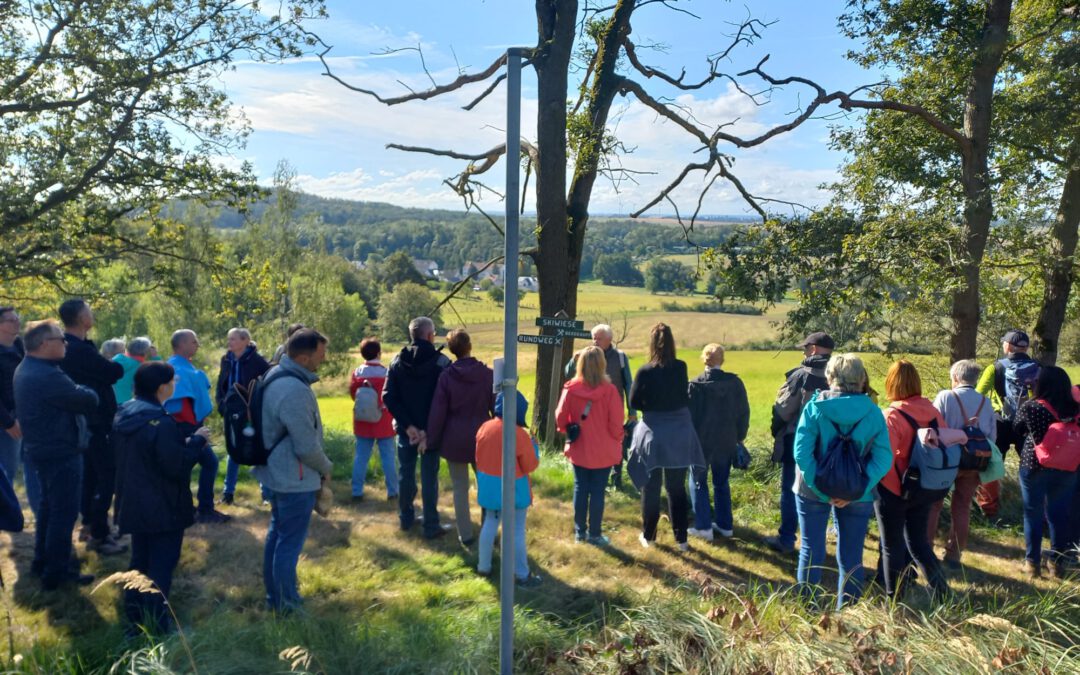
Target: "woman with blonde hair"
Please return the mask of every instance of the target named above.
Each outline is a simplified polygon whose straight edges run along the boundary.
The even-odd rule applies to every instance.
[[[576,376],[565,384],[556,411],[556,428],[567,436],[564,453],[574,467],[574,507],[575,541],[604,546],[611,541],[602,534],[602,520],[605,502],[605,490],[611,468],[620,462],[623,433],[623,403],[618,391],[606,374],[606,359],[602,349],[591,345],[574,355],[578,366]]]

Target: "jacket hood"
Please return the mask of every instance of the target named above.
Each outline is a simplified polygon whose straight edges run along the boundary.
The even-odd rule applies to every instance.
[[[816,354],[805,358],[802,363],[803,366],[816,369],[824,369],[831,357],[831,354]]]
[[[596,401],[604,396],[605,386],[590,387],[585,381],[575,378],[564,384],[564,389],[568,397],[572,396],[587,401]]]
[[[130,434],[151,420],[163,417],[167,415],[162,405],[158,403],[136,398],[121,404],[114,419],[114,430],[120,433]]]
[[[425,340],[405,346],[397,357],[401,367],[417,375],[427,372],[437,367],[441,351],[437,350],[432,343]]]
[[[820,414],[827,419],[841,425],[852,425],[870,413],[879,409],[867,395],[843,393],[831,391],[821,391],[812,402]]]
[[[690,381],[690,386],[714,386],[717,384],[727,383],[737,379],[736,375],[732,373],[726,372],[718,368],[707,368],[701,375]]]
[[[319,380],[317,374],[302,366],[285,355],[279,363],[278,367],[299,374],[303,381],[312,384]]]
[[[463,383],[470,384],[478,384],[485,383],[489,385],[492,383],[492,372],[480,361],[472,357],[466,357],[456,361],[447,368],[444,372],[448,373],[448,376]]]
[[[230,351],[225,352],[223,359],[230,363],[236,361],[245,362],[251,358],[257,351],[257,346],[252,343],[247,346],[242,354],[238,358]]]

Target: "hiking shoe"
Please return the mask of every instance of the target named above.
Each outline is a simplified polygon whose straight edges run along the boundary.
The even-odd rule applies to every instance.
[[[1041,569],[1039,565],[1029,560],[1024,560],[1022,570],[1024,575],[1032,579],[1037,579],[1041,578]]]
[[[734,533],[733,529],[725,529],[721,528],[714,522],[711,527],[714,533],[718,534],[724,538],[729,538],[733,537]]]
[[[221,503],[227,505],[234,505],[234,493],[223,493]]]
[[[223,524],[229,522],[232,518],[232,517],[213,509],[206,511],[199,511],[196,516],[196,522],[204,524]]]
[[[639,542],[642,547],[647,549],[652,547],[653,542],[645,537],[644,533],[640,533],[638,538]]]
[[[788,545],[782,542],[778,536],[769,536],[764,538],[764,542],[771,550],[786,554],[794,553],[795,549],[794,545]]]
[[[424,533],[424,539],[435,539],[446,535],[453,527],[449,524],[440,524],[436,530]]]
[[[586,542],[595,546],[604,547],[609,546],[611,542],[609,537],[603,535],[599,535],[594,537],[589,537]]]
[[[128,550],[127,544],[120,542],[111,534],[103,538],[90,538],[87,544],[87,549],[96,551],[101,555],[116,555],[124,553]]]
[[[529,576],[522,578],[515,578],[515,585],[520,588],[534,588],[542,584],[542,580],[540,576],[531,574]]]
[[[710,542],[713,541],[713,532],[711,528],[707,529],[702,529],[688,528],[688,535],[698,537]]]
[[[688,552],[690,549],[688,541],[685,541],[677,543],[678,550],[681,552]]]

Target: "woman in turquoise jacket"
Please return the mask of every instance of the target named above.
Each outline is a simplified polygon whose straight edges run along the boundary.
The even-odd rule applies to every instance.
[[[797,579],[805,591],[813,595],[819,590],[825,554],[826,530],[829,514],[833,515],[838,530],[837,557],[839,576],[837,608],[860,597],[863,580],[862,555],[869,521],[873,514],[873,496],[876,485],[891,468],[893,458],[883,413],[866,394],[868,379],[862,360],[851,354],[833,355],[826,368],[826,377],[830,390],[818,392],[804,408],[796,431],[794,449],[797,472],[794,486],[801,538]],[[815,487],[819,458],[839,431],[850,435],[858,446],[865,449],[864,459],[868,481],[864,495],[853,501],[830,498]]]

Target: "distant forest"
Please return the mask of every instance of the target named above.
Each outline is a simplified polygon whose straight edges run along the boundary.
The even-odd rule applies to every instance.
[[[488,260],[502,253],[503,238],[481,214],[461,211],[406,208],[383,203],[332,199],[299,193],[293,218],[302,244],[355,261],[381,260],[398,251],[404,251],[413,258],[434,260],[445,270],[461,269],[466,264]],[[598,215],[590,220],[581,270],[581,278],[592,278],[594,262],[600,254],[625,253],[636,259],[652,258],[661,255],[695,252],[696,248],[716,246],[728,237],[737,224],[752,219],[740,216],[709,217],[699,220],[687,235],[675,220],[616,218]],[[273,202],[272,197],[250,205],[245,214],[229,208],[207,215],[214,227],[224,231],[242,229],[248,220],[259,220]],[[535,245],[535,220],[527,215],[521,218],[522,249]],[[173,203],[170,215],[180,221],[191,222],[195,216],[184,203]],[[494,220],[502,226],[502,217]]]

